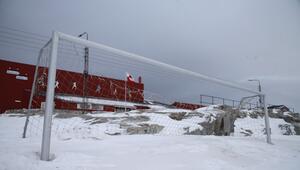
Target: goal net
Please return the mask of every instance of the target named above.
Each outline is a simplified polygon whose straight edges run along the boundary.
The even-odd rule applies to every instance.
[[[224,135],[262,137],[267,137],[267,142],[271,142],[267,115],[266,108],[258,107],[250,110],[238,105],[231,106],[225,102],[221,103],[206,104],[200,103],[200,94],[209,94],[239,99],[246,96],[257,95],[263,98],[265,103],[265,95],[259,92],[242,87],[233,83],[201,74],[169,64],[148,58],[87,40],[81,37],[72,36],[54,31],[52,38],[40,51],[35,68],[35,72],[23,137],[43,136],[41,157],[44,161],[49,159],[50,139],[67,140],[78,138],[101,139],[112,135],[141,134],[164,135]],[[218,127],[207,122],[215,121]]]

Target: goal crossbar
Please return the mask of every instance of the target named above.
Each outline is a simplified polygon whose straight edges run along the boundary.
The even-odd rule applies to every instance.
[[[128,52],[108,46],[83,39],[73,36],[65,34],[66,33],[57,32],[59,39],[69,41],[86,46],[91,48],[95,48],[100,49],[114,53],[128,58],[140,61],[145,63],[150,64],[167,69],[177,72],[189,75],[208,81],[218,84],[237,89],[247,92],[259,95],[264,95],[263,93],[243,87],[234,83],[216,78],[205,75],[192,71],[182,68],[175,66],[162,62],[144,57],[144,56],[139,55]]]

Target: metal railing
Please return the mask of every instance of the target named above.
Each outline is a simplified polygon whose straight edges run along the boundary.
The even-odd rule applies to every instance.
[[[207,95],[201,94],[200,97],[200,104],[203,105],[214,105],[218,104],[227,105],[233,107],[238,107],[240,103],[240,101],[232,99],[225,98],[217,96]],[[259,106],[259,102],[253,103],[248,102],[244,102],[243,107],[248,109],[252,109],[260,107]]]
[[[226,105],[233,107],[238,107],[240,103],[240,101],[232,99],[225,98],[217,96],[207,95],[201,94],[200,97],[200,104],[203,105],[215,105],[219,104]],[[244,102],[243,107],[244,108],[248,109],[252,109],[259,108],[260,105],[258,101],[256,102]],[[292,107],[288,107],[289,110],[293,112],[295,112],[295,109]],[[268,107],[274,105],[272,104],[267,104]]]

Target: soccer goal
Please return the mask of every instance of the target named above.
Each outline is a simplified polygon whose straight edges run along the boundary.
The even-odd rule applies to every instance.
[[[81,37],[68,35],[60,32],[54,31],[51,39],[40,51],[35,69],[34,79],[31,92],[30,99],[23,137],[31,134],[42,135],[41,160],[49,160],[51,133],[58,132],[58,136],[74,134],[79,135],[86,134],[85,138],[92,134],[93,137],[103,131],[104,134],[117,135],[121,133],[122,128],[126,127],[126,134],[138,134],[146,129],[151,134],[160,130],[162,134],[192,134],[197,132],[198,123],[193,119],[187,118],[184,122],[170,121],[162,116],[170,108],[179,113],[188,109],[192,110],[199,107],[199,94],[207,89],[213,92],[220,88],[232,95],[236,93],[239,98],[254,95],[259,96],[263,102],[264,126],[267,142],[271,144],[271,138],[269,120],[266,104],[266,95],[260,92],[246,88],[231,82],[209,76],[163,62],[87,40]],[[94,113],[100,113],[104,115],[108,113],[125,113],[120,121],[120,115],[115,114],[105,117],[90,116]],[[130,126],[139,120],[141,129],[136,129]],[[76,127],[79,120],[84,119],[85,127]],[[148,124],[144,121],[160,122],[165,127],[155,124]],[[140,112],[147,112],[150,116],[139,116]],[[90,126],[97,126],[99,131],[95,132]],[[69,140],[70,136],[63,136],[63,140]],[[74,113],[81,115],[80,118],[73,116]],[[139,115],[134,117],[129,117],[128,114]],[[174,115],[174,119],[179,119],[178,115]],[[61,118],[58,120],[53,122],[53,118]],[[194,115],[191,110],[188,116]],[[155,109],[158,114],[153,116]],[[60,109],[60,114],[55,113]],[[71,121],[64,119],[69,117]],[[43,121],[39,120],[43,116]],[[116,127],[120,131],[115,131]]]

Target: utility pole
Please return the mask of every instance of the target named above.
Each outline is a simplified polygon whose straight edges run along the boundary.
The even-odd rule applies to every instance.
[[[247,81],[254,81],[258,82],[258,91],[261,92],[262,91],[261,86],[260,80],[256,79],[250,79]],[[262,97],[260,96],[259,96],[259,101],[260,107],[261,109],[263,105],[262,101]]]
[[[124,96],[125,106],[125,114],[127,110],[127,105],[126,107],[127,101],[127,73],[125,76],[125,86],[124,90],[125,92]]]
[[[88,88],[88,78],[89,62],[89,49],[90,48],[86,47],[84,49],[84,63],[83,80],[83,114],[85,114],[88,107],[87,106],[88,102],[87,104]],[[77,37],[83,37],[81,36],[86,35],[86,39],[88,40],[88,34],[89,33],[85,32],[81,34]]]

